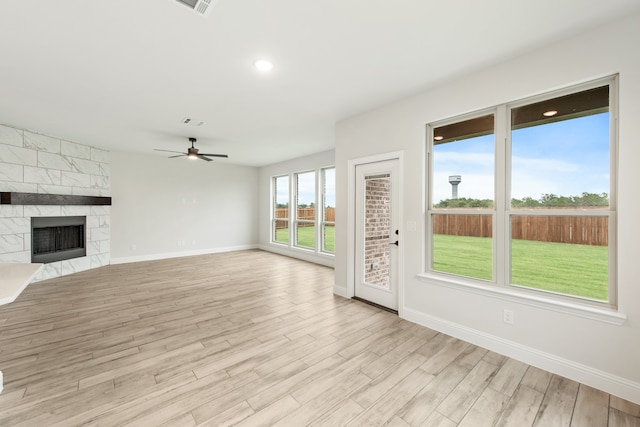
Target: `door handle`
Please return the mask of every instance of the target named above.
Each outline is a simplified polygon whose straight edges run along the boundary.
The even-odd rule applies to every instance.
[[[392,245],[399,246],[399,242],[396,240],[395,242],[391,242],[390,245]]]

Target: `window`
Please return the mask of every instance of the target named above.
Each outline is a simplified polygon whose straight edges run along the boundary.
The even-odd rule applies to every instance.
[[[310,249],[315,249],[316,245],[315,218],[316,220],[315,210],[316,189],[315,171],[294,174],[296,185],[295,189],[296,193],[295,236],[295,245],[299,247]]]
[[[609,79],[540,97],[497,107],[492,111],[429,125],[428,226],[429,234],[428,269],[433,274],[462,276],[463,280],[479,281],[529,292],[542,292],[561,298],[579,298],[584,301],[614,306],[616,302],[614,258],[615,192],[615,143],[613,139],[615,119],[614,99],[615,79]]]
[[[322,169],[322,222],[321,226],[322,234],[322,242],[321,249],[323,252],[334,253],[335,237],[335,168]]]
[[[271,242],[295,249],[310,251],[320,254],[333,256],[335,243],[335,166],[319,169],[272,177],[272,196],[273,204],[272,219]],[[291,197],[293,203],[289,203]]]
[[[288,244],[289,240],[289,176],[273,177],[273,210],[274,208],[272,219],[272,241],[277,243]]]
[[[494,202],[494,146],[494,114],[487,114],[437,127],[433,131],[432,195],[436,201],[431,212],[432,248],[432,268],[437,271],[489,280],[493,278],[493,246],[492,225],[495,217]]]

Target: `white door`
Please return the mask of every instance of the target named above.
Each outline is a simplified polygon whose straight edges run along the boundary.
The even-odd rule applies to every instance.
[[[397,212],[399,190],[398,179],[398,159],[365,164],[356,165],[355,218],[355,297],[398,311],[398,252],[400,241]]]

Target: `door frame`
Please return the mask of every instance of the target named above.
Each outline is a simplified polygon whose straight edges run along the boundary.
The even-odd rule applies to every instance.
[[[348,160],[348,193],[347,216],[347,252],[348,256],[347,265],[347,298],[353,298],[355,295],[355,286],[356,242],[356,184],[356,166],[390,160],[398,160],[398,207],[392,207],[398,218],[399,240],[397,268],[398,310],[399,317],[403,317],[404,305],[404,243],[405,239],[404,230],[403,201],[403,163],[404,151],[397,151],[387,153],[364,157]]]

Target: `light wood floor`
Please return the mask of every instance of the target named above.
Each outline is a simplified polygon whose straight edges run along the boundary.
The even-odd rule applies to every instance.
[[[0,369],[4,372],[5,388],[0,397],[0,425],[27,425],[31,426],[82,425],[191,426],[195,425],[368,426],[386,424],[392,426],[640,426],[640,407],[610,395],[406,321],[395,315],[358,302],[332,295],[333,270],[265,252],[245,251],[178,259],[111,266],[30,285],[15,303],[0,307]]]

